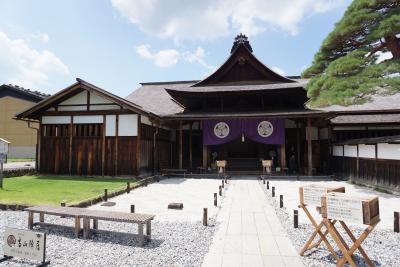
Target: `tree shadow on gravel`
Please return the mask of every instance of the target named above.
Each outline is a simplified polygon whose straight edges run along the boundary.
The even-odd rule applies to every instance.
[[[104,230],[91,230],[90,236],[84,240],[82,230],[78,239],[75,236],[74,228],[69,226],[57,225],[42,223],[35,225],[34,230],[51,235],[61,236],[70,239],[74,239],[83,242],[90,242],[112,244],[123,245],[121,246],[137,247],[145,249],[153,249],[159,247],[166,240],[156,239],[151,238],[150,242],[145,242],[144,247],[140,247],[138,238],[136,234],[125,232],[120,232]]]
[[[328,250],[320,249],[315,249],[306,253],[305,253],[304,257],[307,257],[317,259],[320,261],[326,262],[327,264],[328,265],[336,262],[335,258],[334,257]],[[365,262],[364,258],[357,253],[356,253],[354,254],[353,255],[353,259],[357,265],[357,266],[362,267],[366,267],[369,265]],[[381,266],[382,266],[378,261],[374,260],[370,259],[376,267]],[[336,250],[337,255],[341,258],[343,258],[343,254],[340,250]],[[345,266],[350,266],[347,264],[349,263],[345,264]]]

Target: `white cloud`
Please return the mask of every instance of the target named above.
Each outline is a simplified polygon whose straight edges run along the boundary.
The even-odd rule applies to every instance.
[[[60,75],[64,76],[69,74],[69,68],[52,52],[47,50],[39,51],[31,48],[27,42],[22,39],[11,39],[4,33],[0,31],[0,80],[30,88],[35,89],[49,84],[49,75],[55,76],[56,75]]]
[[[48,43],[50,39],[47,33],[39,33],[35,34],[32,34],[32,36],[33,38],[38,40],[42,42],[43,43]]]
[[[183,52],[179,52],[178,50],[172,49],[159,50],[158,52],[150,52],[150,45],[140,45],[136,47],[136,51],[142,58],[152,60],[156,66],[161,67],[170,67],[174,66],[181,60],[191,63],[197,63],[203,67],[214,71],[215,67],[208,64],[205,60],[205,52],[203,48],[197,47],[196,51],[192,52],[187,51]]]
[[[272,70],[282,76],[285,76],[286,74],[286,72],[282,69],[278,67],[274,66],[270,68],[272,69]]]
[[[178,0],[154,0],[150,1],[138,0],[111,0],[114,8],[132,23],[138,26],[140,30],[148,34],[164,38],[172,38],[176,41],[188,39],[195,40],[212,40],[233,33],[243,32],[248,35],[256,35],[268,29],[282,30],[292,35],[296,35],[299,30],[299,24],[305,17],[326,12],[345,2],[346,0],[226,0],[188,0],[184,1]]]

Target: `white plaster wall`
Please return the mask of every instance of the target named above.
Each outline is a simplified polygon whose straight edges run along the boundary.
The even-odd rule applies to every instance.
[[[71,97],[60,103],[61,105],[78,104],[86,104],[87,102],[87,91],[82,91],[84,92],[78,93],[78,94]]]
[[[73,119],[73,123],[76,124],[94,124],[103,123],[103,116],[101,115],[83,115],[81,116],[74,116]]]
[[[121,136],[137,136],[137,128],[138,118],[137,114],[125,114],[123,115],[119,115],[118,131],[118,135]]]
[[[344,156],[349,157],[357,157],[357,146],[351,146],[345,145],[344,148]]]
[[[90,93],[90,103],[93,104],[102,104],[107,103],[105,104],[113,103],[113,102],[105,98],[94,93]]]
[[[43,116],[42,119],[42,124],[69,124],[71,123],[71,119],[70,116]]]
[[[107,115],[106,118],[106,136],[115,136],[116,134],[116,115]]]
[[[375,158],[375,147],[374,145],[370,145],[360,144],[358,145],[359,149],[359,157],[368,158]]]
[[[87,110],[87,106],[86,105],[84,106],[58,106],[58,111],[85,111]]]
[[[120,109],[120,106],[116,105],[90,105],[89,108],[91,110],[116,110]]]
[[[383,144],[378,144],[378,158],[383,159],[389,159],[400,160],[400,144],[393,144],[381,143]]]
[[[343,156],[343,146],[333,146],[333,156]]]
[[[148,125],[150,125],[151,127],[152,124],[147,116],[142,115],[141,118],[141,123]]]

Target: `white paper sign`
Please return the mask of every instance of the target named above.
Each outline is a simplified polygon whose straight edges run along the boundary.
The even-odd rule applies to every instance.
[[[351,197],[343,193],[342,194],[338,193],[331,193],[326,196],[327,204],[327,219],[334,219],[357,224],[363,224],[362,200],[358,198]]]
[[[321,206],[321,197],[327,193],[327,189],[328,188],[315,185],[311,185],[307,186],[304,186],[303,189],[303,196],[304,204],[309,205],[317,206]]]
[[[26,230],[17,229],[11,228],[6,228],[4,234],[4,241],[3,254],[6,256],[10,256],[44,262],[45,258],[45,234],[43,233]]]

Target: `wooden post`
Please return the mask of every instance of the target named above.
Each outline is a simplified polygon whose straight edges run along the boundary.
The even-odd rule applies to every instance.
[[[141,162],[141,115],[138,115],[138,119],[137,134],[136,141],[137,139],[136,148],[136,172],[138,176],[140,174]]]
[[[222,188],[223,187],[219,186],[219,195],[222,196]]]
[[[135,213],[135,205],[131,205],[130,207],[130,211],[131,213]]]
[[[41,212],[39,214],[39,221],[42,223],[44,223],[44,214],[45,213]]]
[[[224,179],[222,179],[222,188],[224,188]]]
[[[394,212],[394,232],[399,233],[400,231],[400,224],[399,219],[400,215],[399,217],[399,212]]]
[[[208,221],[207,208],[203,208],[203,226],[207,226],[208,225]]]
[[[283,195],[280,195],[280,208],[283,208]]]
[[[179,169],[182,169],[183,167],[183,128],[182,121],[180,121],[179,124]]]
[[[41,162],[40,163],[41,153],[41,148],[42,130],[42,120],[40,117],[39,124],[39,128],[37,132],[37,147],[36,156],[37,154],[36,163],[36,170],[38,173],[41,172],[40,166]]]
[[[80,220],[79,216],[76,216],[75,219],[75,237],[78,238],[80,233]]]
[[[106,149],[105,151],[106,143],[106,115],[103,115],[103,124],[102,141],[102,175],[104,178],[105,174],[105,159]]]
[[[307,119],[307,144],[308,150],[307,148],[308,156],[308,175],[311,176],[312,176],[313,173],[312,172],[313,167],[312,156],[312,144],[311,127],[311,119],[309,116]]]
[[[108,190],[106,189],[104,189],[104,201],[107,202],[108,200]]]
[[[265,177],[263,175],[263,184],[265,184]]]
[[[126,190],[129,195],[130,192],[130,182],[127,182],[127,190]]]
[[[286,162],[286,148],[285,143],[284,143],[280,145],[280,157],[281,165],[282,171],[284,167],[285,169],[287,165]]]
[[[204,167],[206,171],[207,168],[207,164],[208,152],[208,148],[207,146],[203,144],[203,150],[202,157],[203,169]]]
[[[70,116],[70,120],[69,135],[70,133],[69,140],[69,174],[72,175],[72,152],[73,136],[73,116]]]
[[[60,206],[63,207],[67,206],[66,205],[66,203],[65,202],[61,202]],[[65,218],[65,216],[60,216],[60,218]]]
[[[214,193],[214,205],[216,208],[217,204],[217,193]]]
[[[193,168],[193,144],[192,144],[193,142],[192,137],[193,123],[190,123],[189,134],[189,166],[191,171]]]
[[[269,190],[269,181],[267,181],[267,190]]]
[[[116,128],[115,145],[115,160],[114,164],[115,170],[115,176],[119,175],[118,174],[118,143],[119,127],[119,116],[120,115],[116,114]]]
[[[297,172],[300,173],[301,167],[300,150],[301,149],[300,144],[300,132],[299,123],[300,122],[296,121],[296,141],[297,163]]]
[[[272,197],[275,197],[275,187],[273,185],[272,190]]]
[[[294,212],[294,228],[298,228],[298,210],[295,209]]]

